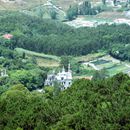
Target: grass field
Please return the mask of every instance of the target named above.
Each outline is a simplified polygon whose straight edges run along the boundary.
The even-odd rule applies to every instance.
[[[6,2],[8,3],[5,3],[0,0],[0,6],[1,4],[0,8],[2,5],[2,9],[1,7],[0,10],[3,10],[5,8],[7,10],[13,10],[26,9],[30,9],[40,5],[40,4],[44,4],[47,3],[48,0],[23,0],[24,2],[24,4],[20,4],[16,3],[14,4]],[[52,0],[53,3],[60,7],[65,11],[71,6],[69,5],[73,5],[82,1],[84,0]]]
[[[110,68],[107,68],[107,70],[110,76],[112,76],[118,73],[123,72],[124,72],[130,69],[130,68],[126,67],[125,65],[117,64],[118,65],[114,65]]]
[[[51,55],[47,55],[43,53],[39,53],[35,52],[20,48],[16,48],[15,50],[19,53],[22,54],[20,53],[24,53],[29,57],[35,57],[37,61],[37,64],[42,67],[58,67],[60,63],[60,57],[55,56]]]
[[[109,11],[110,12],[103,12],[98,14],[94,16],[81,16],[81,18],[83,18],[85,20],[92,21],[96,20],[98,22],[113,22],[113,20],[121,18],[125,18],[128,19],[125,15],[125,13],[124,12],[120,12],[114,11],[113,12]]]
[[[8,3],[7,1],[7,3],[0,1],[0,10],[15,10],[28,9],[32,8],[41,4],[47,3],[45,2],[48,0],[22,0],[25,2],[23,3]]]
[[[98,68],[101,69],[105,68],[109,75],[112,76],[118,73],[123,72],[128,72],[130,69],[130,63],[128,62],[122,62],[114,58],[109,55],[108,55],[104,52],[98,52],[100,53],[89,54],[85,56],[83,56],[73,57],[73,59],[76,63],[80,63],[80,73],[78,74],[77,75],[74,71],[73,73],[74,79],[79,78],[91,77],[95,71],[95,69],[90,66],[88,66],[81,63],[87,63],[89,62],[93,64]],[[19,53],[22,54],[23,52],[25,53],[27,57],[35,57],[38,65],[42,67],[48,67],[53,69],[53,68],[61,66],[60,65],[60,57],[52,55],[47,55],[43,53],[39,53],[35,52],[20,48],[16,48],[15,50]],[[74,67],[72,66],[71,66],[72,68]]]
[[[87,54],[89,55],[75,57],[74,59],[78,62],[85,62],[96,59],[96,58],[104,56],[106,53],[104,52],[98,52],[100,53]]]
[[[114,11],[113,12],[109,11],[110,12],[103,12],[97,15],[96,14],[96,18],[100,18],[103,19],[101,18],[113,20],[119,18],[126,18],[124,12],[120,12]]]
[[[130,68],[129,62],[121,62],[121,61],[114,58],[109,55],[106,55],[99,58],[98,56],[95,61],[95,58],[94,60],[90,60],[89,62],[95,65],[99,70],[105,68],[109,75],[112,76],[118,73],[122,72],[127,73],[125,72],[129,72]],[[86,69],[90,70],[90,69],[87,65]]]

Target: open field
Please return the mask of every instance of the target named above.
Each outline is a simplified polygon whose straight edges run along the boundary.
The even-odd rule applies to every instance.
[[[76,63],[80,63],[80,72],[81,73],[77,74],[74,72],[73,71],[74,77],[74,79],[79,78],[90,78],[93,74],[95,70],[100,70],[105,68],[109,75],[112,76],[118,73],[123,72],[129,74],[130,74],[130,63],[128,62],[121,62],[121,61],[114,58],[109,55],[108,56],[105,52],[101,52],[99,53],[89,54],[85,56],[83,56],[73,57],[73,59]],[[39,53],[27,50],[20,48],[16,48],[16,51],[20,53],[20,54],[24,53],[29,57],[35,57],[38,65],[42,67],[47,67],[52,68],[61,66],[60,65],[60,57],[52,55],[47,55],[43,53]]]
[[[105,19],[103,20],[107,19],[112,20],[119,18],[126,18],[125,13],[124,12],[120,12],[112,11],[114,12],[109,11],[111,12],[103,12],[95,16],[95,18],[100,19]]]
[[[89,55],[75,57],[74,59],[78,62],[85,62],[96,59],[99,57],[101,57],[105,55],[107,53],[103,52],[98,52],[100,53],[87,54]]]
[[[110,12],[112,11],[105,12],[107,11],[103,12],[93,16],[81,16],[80,18],[84,19],[82,20],[94,21],[94,20],[98,22],[112,22],[117,19],[130,19],[126,17],[125,12],[120,12],[114,11]]]
[[[31,57],[35,57],[37,61],[37,64],[42,67],[58,67],[60,62],[60,58],[56,56],[51,55],[47,55],[43,53],[39,53],[35,52],[20,48],[16,48],[15,50],[19,53],[24,53],[27,55],[25,56]]]
[[[50,60],[42,58],[36,58],[37,62],[37,64],[41,67],[49,67],[50,68],[55,67],[59,67],[60,64],[58,64],[60,63],[54,60]]]
[[[1,8],[0,9],[0,10],[4,10],[2,8],[6,8],[4,9],[8,10],[13,10],[26,9],[30,9],[40,5],[40,4],[42,5],[46,3],[47,3],[48,0],[22,0],[19,2],[3,2],[3,0],[0,0],[0,6],[1,4],[0,8],[1,6],[3,7]],[[77,3],[84,1],[82,0],[51,0],[53,3],[65,11],[71,6],[69,5],[79,4]],[[94,1],[96,0],[92,0]]]
[[[129,62],[121,62],[121,61],[114,58],[109,55],[107,55],[102,57],[95,59],[97,60],[92,60],[88,62],[83,63],[84,67],[85,65],[87,70],[87,68],[89,69],[90,67],[94,69],[92,70],[100,70],[105,68],[109,75],[112,76],[116,74],[121,72],[129,74],[130,68]]]
[[[98,25],[109,24],[107,25],[116,24],[123,24],[121,23],[129,24],[130,26],[130,17],[129,19],[126,15],[126,12],[109,11],[108,11],[107,11],[100,13],[96,15],[90,16],[91,15],[87,16],[78,16],[78,18],[72,21],[70,21],[64,22],[67,24],[76,28],[83,27],[97,27]]]
[[[0,0],[0,10],[4,10],[2,9],[7,10],[18,10],[25,9],[29,9],[33,7],[38,6],[38,5],[46,3],[47,0],[23,0],[22,2],[18,3],[16,2],[14,3],[2,2],[2,0]]]

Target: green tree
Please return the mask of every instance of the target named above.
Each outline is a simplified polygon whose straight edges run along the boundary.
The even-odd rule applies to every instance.
[[[109,77],[108,73],[105,68],[104,69],[97,71],[95,71],[95,72],[92,79],[95,80],[99,80],[104,79]]]
[[[106,5],[106,0],[102,0],[103,5]]]
[[[61,57],[60,66],[65,68],[65,70],[68,70],[68,66],[70,62],[71,57],[65,56],[63,56]]]
[[[113,3],[116,7],[117,3],[117,0],[113,0]]]
[[[50,15],[52,19],[57,19],[57,12],[55,10],[51,10],[53,11],[50,11]]]
[[[78,6],[76,5],[74,6],[70,6],[68,10],[67,11],[67,18],[68,20],[72,20],[77,17],[78,13]]]

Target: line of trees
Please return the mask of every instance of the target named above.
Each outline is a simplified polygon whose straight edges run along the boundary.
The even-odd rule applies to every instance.
[[[86,0],[84,1],[83,2],[81,5],[78,5],[70,6],[68,10],[67,11],[67,19],[69,20],[73,20],[74,19],[79,15],[95,15],[101,12],[102,12],[102,10],[100,6],[98,6],[92,7],[91,2],[90,2]]]

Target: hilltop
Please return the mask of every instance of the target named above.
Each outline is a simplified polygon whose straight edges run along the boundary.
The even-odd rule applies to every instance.
[[[7,0],[0,0],[0,10],[13,10],[26,9],[30,9],[40,5],[46,4],[48,0],[13,0],[15,1]],[[51,0],[48,2],[52,2],[63,9],[64,10],[68,9],[70,5],[73,5],[83,1],[84,0],[58,0],[60,1],[55,0]]]
[[[89,2],[90,7],[88,7],[82,2],[85,0],[16,0],[12,1],[8,0],[0,0],[0,10],[9,11],[18,11],[28,15],[41,17],[44,18],[52,18],[51,14],[52,15],[55,15],[56,13],[56,18],[59,20],[66,20],[66,17],[67,19],[69,9],[71,8],[70,13],[71,16],[75,10],[74,7],[76,6],[78,11],[77,12],[78,16],[74,17],[76,16],[73,17],[74,19],[78,17],[78,18],[83,16],[83,17],[87,18],[85,17],[89,16],[95,20],[97,20],[97,17],[101,19],[101,21],[105,20],[106,22],[106,19],[110,21],[114,18],[115,18],[115,14],[117,18],[124,18],[129,17],[129,8],[130,6],[128,2],[124,0],[121,1],[114,5],[114,3],[112,0],[108,1],[107,0],[105,5],[104,5],[102,0],[88,0]],[[85,15],[83,11],[81,14],[81,10],[84,10],[84,5],[86,6],[86,11],[89,10],[90,10],[91,13],[85,13]],[[55,13],[55,14],[53,13],[54,11]],[[127,12],[128,10],[128,14]],[[72,18],[71,20],[73,20]],[[96,17],[93,17],[94,16]]]
[[[74,5],[76,4],[80,5],[84,0],[0,0],[0,10],[30,10],[36,7],[40,7],[38,6],[42,5],[40,6],[44,5],[48,6],[48,2],[52,3],[55,6],[60,9],[64,11],[66,11],[69,7]],[[100,3],[102,3],[102,1],[100,0],[91,0],[89,1],[93,4],[97,4],[96,5]]]
[[[65,18],[66,12],[66,11],[70,6],[71,5],[73,6],[75,4],[79,4],[77,3],[83,1],[81,0],[76,1],[72,0],[64,0],[60,1],[52,0],[16,0],[12,1],[8,0],[0,0],[0,10],[3,11],[3,10],[6,11],[19,11],[24,13],[27,14],[34,16],[38,16],[42,17],[41,16],[45,18],[50,18],[50,13],[51,11],[55,11],[57,14],[58,19],[62,19]]]

